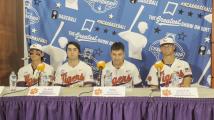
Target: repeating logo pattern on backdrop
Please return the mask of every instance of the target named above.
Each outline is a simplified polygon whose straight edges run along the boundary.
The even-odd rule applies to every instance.
[[[65,50],[66,44],[70,41],[75,41],[80,43],[81,47],[81,59],[91,66],[93,68],[95,79],[96,79],[98,71],[96,67],[96,62],[100,60],[110,61],[109,51],[110,53],[110,47],[114,42],[119,41],[124,43],[126,48],[126,59],[134,63],[140,71],[142,79],[145,79],[152,64],[156,61],[162,58],[159,47],[159,40],[165,37],[172,37],[176,42],[176,57],[188,61],[192,67],[193,75],[193,84],[209,86],[210,84],[210,68],[211,60],[210,56],[211,52],[210,45],[211,23],[211,14],[212,10],[211,6],[212,0],[191,0],[187,1],[173,0],[138,0],[135,2],[130,2],[130,0],[53,0],[49,1],[35,0],[25,0],[25,27],[27,44],[28,48],[31,44],[36,43],[42,44],[46,54],[46,61],[53,65],[55,69],[60,65],[66,61],[67,57]]]

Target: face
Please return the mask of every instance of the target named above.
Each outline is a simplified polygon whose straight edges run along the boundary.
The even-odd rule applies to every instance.
[[[120,49],[121,50],[112,50],[111,52],[111,56],[113,64],[114,65],[118,66],[122,65],[124,61],[124,57],[125,55],[124,51]]]
[[[74,60],[79,59],[79,52],[78,48],[71,44],[69,45],[68,46],[67,51],[67,55],[69,60]]]
[[[164,55],[162,56],[169,56],[174,55],[175,47],[175,45],[173,44],[163,44],[164,45],[161,45],[160,49],[162,54]]]
[[[44,55],[44,53],[42,51],[34,49],[32,49],[29,51],[29,55],[32,61],[41,60],[41,59]]]

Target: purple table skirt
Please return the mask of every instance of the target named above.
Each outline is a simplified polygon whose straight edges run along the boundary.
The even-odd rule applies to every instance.
[[[214,99],[201,99],[167,98],[163,98],[155,97],[151,98],[147,97],[135,97],[115,98],[93,97],[38,97],[34,97],[20,96],[18,97],[4,97],[0,98],[0,120],[214,120]]]

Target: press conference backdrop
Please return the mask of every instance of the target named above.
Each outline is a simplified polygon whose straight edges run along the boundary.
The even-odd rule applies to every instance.
[[[113,43],[119,41],[125,44],[126,59],[134,63],[138,68],[144,81],[143,84],[146,84],[145,79],[152,64],[156,61],[162,58],[159,47],[159,40],[165,37],[172,37],[176,42],[176,57],[188,61],[191,66],[193,74],[193,84],[206,86],[210,86],[211,76],[211,71],[210,67],[211,61],[210,37],[211,31],[211,24],[210,17],[212,10],[212,0],[140,0],[130,2],[130,0],[25,0],[25,23],[26,43],[27,49],[31,44],[36,43],[41,44],[47,54],[45,61],[51,64],[56,68],[62,63],[66,61],[67,55],[66,57],[65,46],[68,41],[74,41],[80,43],[81,47],[81,59],[93,67],[95,80],[98,72],[96,66],[96,62],[100,60],[110,61],[110,48]]]

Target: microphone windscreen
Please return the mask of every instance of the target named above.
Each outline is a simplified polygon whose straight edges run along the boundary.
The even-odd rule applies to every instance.
[[[105,63],[106,65],[105,61],[101,61],[97,62],[97,68],[101,70],[105,68]]]
[[[41,72],[44,72],[45,66],[45,65],[46,64],[42,63],[38,65],[36,69]]]
[[[155,62],[154,66],[156,69],[161,71],[164,65],[165,64],[161,61],[156,63]]]

